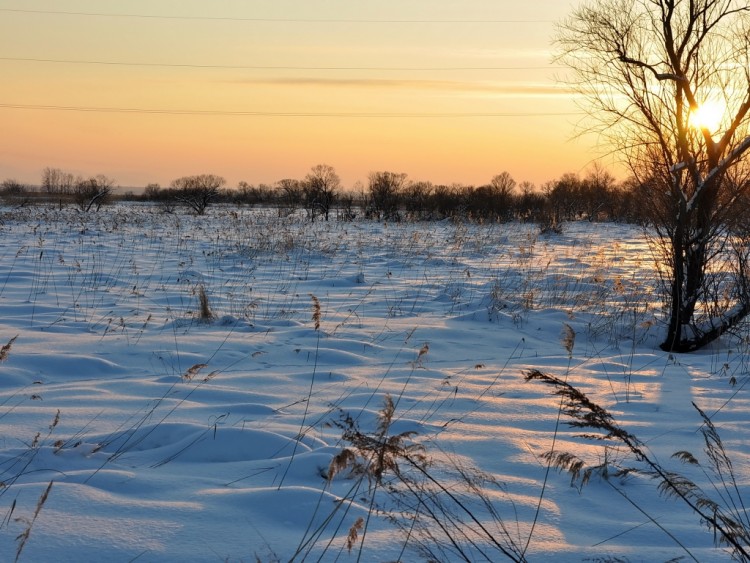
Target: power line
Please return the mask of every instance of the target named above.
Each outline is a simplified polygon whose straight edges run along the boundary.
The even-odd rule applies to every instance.
[[[237,111],[215,110],[127,108],[119,107],[99,107],[23,104],[0,103],[0,108],[6,109],[82,112],[91,113],[157,114],[164,115],[219,116],[274,117],[314,117],[337,118],[504,118],[527,117],[552,117],[582,115],[582,112],[502,112],[494,113],[490,112],[422,113],[396,112],[391,113],[365,112],[285,112],[263,111]]]
[[[211,16],[187,16],[121,13],[88,12],[0,8],[1,12],[53,15],[99,17],[113,17],[147,19],[157,19],[199,21],[230,21],[272,23],[344,23],[355,24],[359,23],[366,24],[409,24],[413,23],[436,24],[528,24],[553,23],[552,20],[536,19],[473,19],[458,20],[440,19],[360,19],[338,18],[278,18]]]
[[[464,71],[519,70],[547,70],[557,68],[552,66],[486,66],[464,67],[460,66],[452,67],[398,67],[376,66],[303,66],[281,65],[230,65],[208,64],[178,63],[158,63],[115,61],[54,59],[42,58],[5,57],[0,56],[0,60],[8,61],[62,64],[144,67],[212,69],[239,70],[300,70],[323,71]]]

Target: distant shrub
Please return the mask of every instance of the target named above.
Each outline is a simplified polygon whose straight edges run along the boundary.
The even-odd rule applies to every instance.
[[[103,175],[98,175],[87,179],[81,179],[77,181],[73,189],[73,199],[74,203],[79,210],[84,212],[88,212],[92,209],[99,210],[103,204],[107,203],[111,198],[115,181]]]
[[[207,209],[220,195],[220,188],[227,182],[223,177],[211,174],[201,174],[199,175],[181,177],[172,182],[173,194],[176,200],[184,205],[188,206],[197,215],[204,215]]]

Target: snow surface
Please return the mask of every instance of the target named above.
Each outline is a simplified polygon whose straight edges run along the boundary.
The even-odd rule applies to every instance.
[[[733,461],[741,493],[748,489],[747,345],[741,338],[723,339],[712,350],[676,357],[657,349],[662,328],[653,260],[639,228],[610,224],[567,224],[562,235],[542,238],[534,225],[482,225],[451,223],[308,222],[266,210],[211,209],[207,217],[161,214],[157,207],[117,205],[86,216],[71,209],[22,208],[2,210],[0,262],[0,346],[18,335],[0,369],[0,560],[12,561],[22,544],[18,537],[33,522],[20,561],[355,561],[420,560],[421,554],[384,512],[395,506],[384,485],[345,470],[326,482],[330,462],[344,447],[342,422],[348,414],[364,433],[374,433],[387,393],[396,405],[390,435],[408,432],[433,461],[428,470],[451,492],[461,486],[450,464],[492,475],[501,486],[478,480],[513,542],[529,561],[623,560],[655,561],[692,556],[701,561],[730,560],[693,512],[678,501],[661,498],[646,477],[595,478],[579,491],[565,473],[549,472],[542,455],[553,447],[604,461],[605,450],[583,439],[558,416],[559,400],[546,385],[523,380],[525,370],[538,369],[567,379],[607,409],[667,467],[682,468],[669,457],[679,449],[702,455],[701,420],[691,401],[711,416]],[[360,516],[367,521],[363,544],[362,528],[350,552],[346,535]],[[493,524],[485,505],[466,496],[478,520]],[[199,288],[204,288],[214,318],[200,319]],[[570,355],[561,339],[566,323],[576,334]],[[487,557],[470,550],[473,560],[503,560],[495,550]],[[48,497],[34,517],[40,497],[52,480]],[[709,474],[696,477],[711,492]],[[316,299],[320,306],[319,328],[314,317]]]

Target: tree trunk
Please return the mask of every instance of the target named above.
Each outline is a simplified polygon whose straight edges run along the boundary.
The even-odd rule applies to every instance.
[[[677,222],[670,241],[672,256],[672,283],[670,292],[669,317],[666,340],[659,346],[665,351],[682,353],[694,351],[707,345],[735,326],[750,313],[750,303],[745,291],[740,291],[736,307],[719,316],[710,318],[699,324],[694,317],[698,303],[706,290],[706,268],[710,260],[710,248],[715,234],[712,230],[716,221],[713,212],[717,203],[719,181],[713,181],[698,188],[698,197],[688,206],[685,198],[679,198]],[[744,277],[746,273],[740,272],[740,276]]]

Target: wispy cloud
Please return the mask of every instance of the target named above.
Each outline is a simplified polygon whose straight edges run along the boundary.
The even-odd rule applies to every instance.
[[[513,97],[529,97],[568,96],[573,93],[570,89],[553,83],[537,82],[502,82],[400,79],[305,77],[279,77],[277,78],[254,78],[239,80],[241,84],[256,86],[300,88],[373,89],[406,90],[413,90],[452,93],[485,94]]]
[[[533,60],[542,63],[548,62],[552,57],[552,51],[547,48],[499,47],[501,48],[468,48],[457,50],[446,50],[446,56],[455,56],[460,55],[463,59],[505,61]]]

